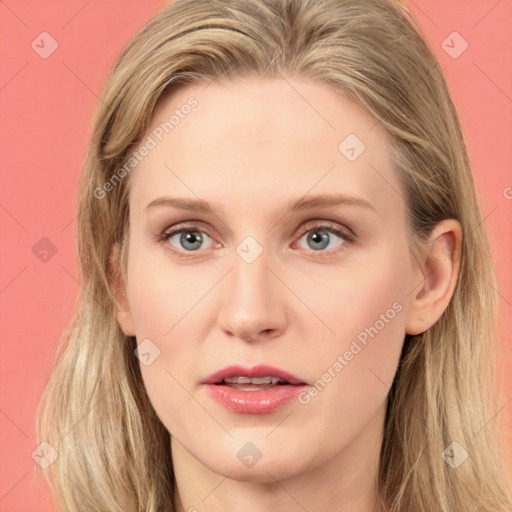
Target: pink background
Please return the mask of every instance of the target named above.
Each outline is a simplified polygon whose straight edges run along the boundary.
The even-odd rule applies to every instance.
[[[0,215],[2,258],[0,269],[1,332],[0,388],[0,512],[53,511],[46,487],[33,485],[33,461],[30,455],[36,446],[34,423],[35,408],[50,369],[59,336],[72,311],[74,298],[79,287],[74,253],[75,191],[89,131],[92,112],[105,77],[117,54],[135,31],[164,6],[163,1],[72,0],[47,2],[9,0],[0,3],[0,60],[1,158]],[[512,221],[512,77],[510,56],[512,52],[512,2],[503,0],[415,0],[406,3],[415,16],[440,59],[461,116],[483,203],[497,265],[502,300],[500,320],[502,363],[501,372],[506,372],[503,410],[507,419],[504,430],[507,439],[508,460],[512,461],[511,417],[512,407],[512,358],[508,356],[512,326]],[[455,30],[470,44],[458,58],[450,57],[440,45]],[[58,43],[58,49],[45,60],[31,46],[35,39],[40,53],[52,46],[48,36],[38,36],[45,31]],[[38,242],[49,251],[44,263],[31,250]],[[453,46],[452,51],[459,49],[462,41],[455,36]]]

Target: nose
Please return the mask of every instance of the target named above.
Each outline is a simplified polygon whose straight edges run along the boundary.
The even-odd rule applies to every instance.
[[[287,322],[285,289],[273,270],[268,267],[269,262],[265,250],[261,255],[253,262],[249,263],[237,254],[234,257],[234,267],[227,277],[224,287],[224,296],[218,319],[221,330],[230,336],[247,341],[255,341],[277,338],[285,331]]]

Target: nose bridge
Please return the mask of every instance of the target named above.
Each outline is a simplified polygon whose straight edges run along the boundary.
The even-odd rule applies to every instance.
[[[279,280],[275,277],[270,269],[271,263],[271,254],[252,236],[247,236],[239,243],[233,256],[234,267],[229,276],[219,318],[220,326],[224,331],[239,338],[248,340],[255,339],[261,336],[277,335],[284,327],[286,317]]]

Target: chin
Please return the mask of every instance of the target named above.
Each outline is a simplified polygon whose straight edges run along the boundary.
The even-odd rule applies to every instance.
[[[274,446],[269,442],[262,440],[258,442],[230,440],[229,445],[201,461],[205,465],[215,472],[234,480],[270,483],[294,476],[308,469],[307,455],[302,452],[297,446],[290,446],[285,450],[278,446]]]

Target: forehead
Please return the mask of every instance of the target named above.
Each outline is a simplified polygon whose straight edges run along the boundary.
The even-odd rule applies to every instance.
[[[326,84],[304,80],[247,78],[230,81],[218,81],[190,84],[162,98],[157,105],[144,141],[152,138],[154,146],[132,172],[131,198],[134,208],[140,210],[158,195],[166,194],[202,198],[216,202],[231,200],[247,207],[258,196],[286,202],[289,197],[308,193],[348,192],[362,196],[372,203],[377,202],[386,210],[390,198],[383,197],[399,187],[387,153],[389,139],[385,131],[373,116],[341,92]]]

